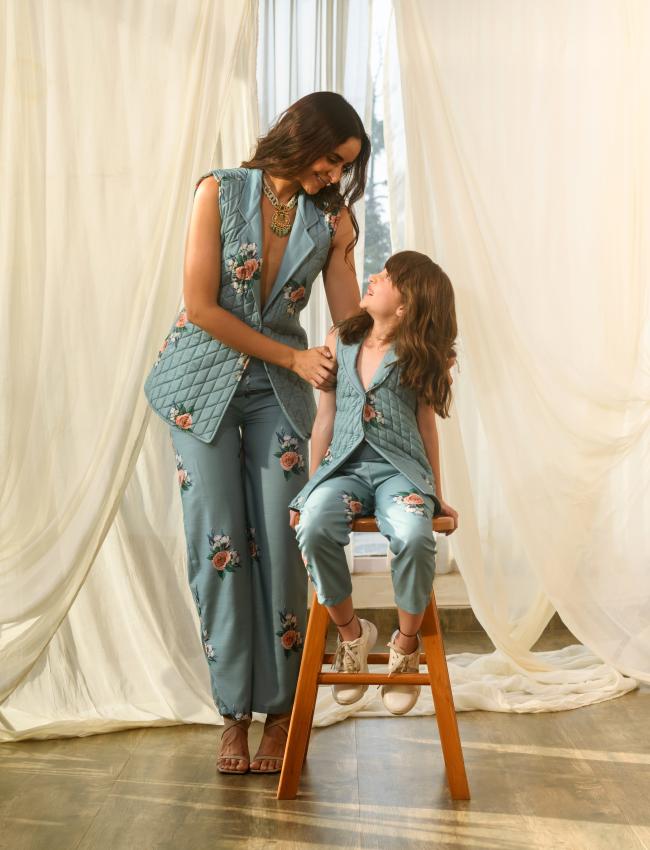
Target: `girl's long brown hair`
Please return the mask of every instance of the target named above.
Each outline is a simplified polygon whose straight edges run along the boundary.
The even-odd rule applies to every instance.
[[[403,251],[393,255],[386,261],[385,268],[393,284],[400,292],[404,312],[388,339],[393,344],[401,372],[401,383],[410,388],[442,418],[448,417],[452,394],[448,376],[448,359],[456,356],[455,347],[457,328],[453,287],[446,273],[427,256],[415,251]],[[347,344],[357,342],[366,335],[373,325],[373,318],[366,310],[336,324],[342,342]]]
[[[361,143],[360,152],[339,183],[324,188],[311,197],[320,208],[326,211],[335,209],[343,204],[348,206],[355,237],[345,248],[345,258],[352,251],[358,240],[359,226],[352,205],[364,195],[368,162],[370,155],[370,141],[358,113],[342,96],[334,92],[324,91],[309,94],[289,106],[267,133],[257,141],[256,149],[251,159],[240,163],[242,167],[263,169],[278,177],[291,179],[321,157],[331,152],[350,137],[358,138]]]

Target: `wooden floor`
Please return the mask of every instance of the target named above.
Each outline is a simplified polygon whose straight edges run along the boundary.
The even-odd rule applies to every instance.
[[[299,798],[292,802],[275,800],[276,776],[223,777],[214,771],[214,757],[220,732],[219,727],[191,726],[142,729],[84,738],[0,745],[0,847],[7,850],[182,850],[362,848],[393,850],[464,848],[507,850],[546,848],[553,850],[650,850],[650,687],[646,686],[621,698],[574,711],[527,715],[464,711],[458,717],[473,800],[452,804],[446,786],[434,717],[354,719],[314,732]],[[481,634],[446,635],[446,652],[490,650],[490,643]],[[570,635],[546,634],[535,648],[548,649],[574,642]],[[261,724],[252,726],[251,745],[260,741]]]

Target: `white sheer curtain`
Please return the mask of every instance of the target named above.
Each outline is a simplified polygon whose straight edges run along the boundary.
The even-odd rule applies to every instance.
[[[474,611],[498,649],[494,656],[451,658],[457,705],[521,711],[569,708],[624,693],[635,685],[633,677],[650,682],[650,413],[648,243],[650,200],[650,9],[641,4],[558,2],[538,4],[395,0],[395,10],[404,113],[407,188],[404,221],[395,209],[395,230],[404,227],[404,244],[428,252],[447,270],[455,286],[461,336],[454,416],[440,425],[446,496],[460,511],[461,525],[453,543]],[[549,653],[529,652],[555,609],[583,645]],[[399,124],[392,121],[394,152],[399,143]]]
[[[184,571],[185,554],[173,456],[164,424],[149,417],[141,386],[181,296],[183,247],[196,178],[214,165],[236,165],[248,154],[258,130],[254,68],[258,5],[252,0],[231,0],[227,6],[207,2],[96,2],[81,4],[4,3],[1,8],[3,39],[1,154],[3,201],[0,205],[2,284],[8,318],[2,338],[3,419],[2,557],[0,575],[1,739],[87,734],[135,725],[191,721],[218,722]]]
[[[370,38],[372,2],[352,2],[348,0],[260,0],[260,31],[258,55],[258,86],[261,131],[265,131],[290,104],[310,92],[322,90],[336,91],[347,99],[357,111],[369,132],[371,115]],[[308,306],[301,314],[301,321],[306,330],[311,345],[321,345],[330,326],[331,320],[320,276],[314,286]],[[361,230],[354,254],[358,276],[363,272],[364,216],[363,202],[356,202],[355,211]]]

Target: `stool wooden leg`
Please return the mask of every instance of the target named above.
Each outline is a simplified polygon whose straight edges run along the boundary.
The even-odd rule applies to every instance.
[[[434,592],[425,612],[421,630],[422,643],[427,662],[440,739],[451,796],[454,800],[470,800],[470,795],[452,693],[447,663]]]
[[[278,786],[277,799],[292,799],[296,797],[301,773],[309,742],[318,689],[318,677],[321,671],[325,646],[329,616],[326,608],[319,603],[314,592],[306,633],[296,691],[281,774]]]

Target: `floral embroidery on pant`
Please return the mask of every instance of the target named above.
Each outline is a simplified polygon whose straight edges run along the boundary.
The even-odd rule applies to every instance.
[[[256,243],[243,243],[240,247],[236,254],[227,260],[226,267],[231,275],[231,284],[237,295],[242,296],[246,294],[251,288],[254,281],[259,279],[261,275],[261,267],[262,261],[258,255]]]
[[[366,397],[366,401],[363,408],[363,421],[370,426],[377,427],[384,424],[384,414],[380,411],[376,409],[376,397],[375,393],[367,393]]]
[[[178,482],[181,490],[185,491],[189,490],[193,483],[191,477],[184,464],[182,457],[178,452],[175,456]]]
[[[199,618],[201,630],[202,641],[206,657],[209,662],[213,662],[216,661],[216,655],[213,646],[208,641],[209,635],[204,623],[198,594],[195,590],[193,594]]]
[[[402,491],[392,495],[393,501],[403,506],[407,512],[420,516],[426,516],[426,506],[424,498],[421,494],[415,491]]]
[[[235,572],[236,568],[242,567],[239,553],[232,546],[230,536],[222,534],[217,534],[213,529],[208,536],[210,548],[210,553],[207,557],[212,563],[222,581],[226,572]]]
[[[194,408],[192,407],[187,407],[187,409],[183,403],[174,402],[169,412],[168,417],[176,426],[184,430],[192,432],[193,422],[192,415]]]
[[[281,626],[280,630],[275,633],[279,637],[286,658],[290,656],[291,652],[299,652],[303,644],[303,639],[302,635],[297,629],[297,618],[295,614],[284,609],[279,612]]]
[[[258,543],[257,545],[255,534],[256,536],[255,528],[249,526],[246,530],[250,558],[259,562],[260,554],[260,549]]]
[[[294,434],[283,432],[275,432],[279,442],[279,450],[274,452],[274,456],[278,458],[286,481],[290,478],[291,474],[300,474],[304,472],[305,466],[304,457],[298,450],[300,443],[300,439]]]
[[[296,309],[298,304],[305,299],[305,286],[302,284],[294,280],[289,280],[284,286],[282,290],[284,299],[287,301],[286,308],[287,313],[292,316],[296,314]]]
[[[342,491],[339,496],[347,506],[346,515],[346,521],[350,526],[356,517],[369,512],[368,508],[356,494]]]

